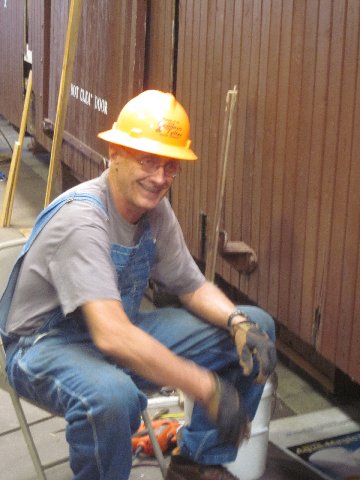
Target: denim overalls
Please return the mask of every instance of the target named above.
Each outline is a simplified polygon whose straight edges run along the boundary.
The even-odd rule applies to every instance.
[[[116,365],[96,348],[91,339],[80,313],[75,313],[65,319],[59,307],[53,311],[48,320],[34,335],[21,337],[18,341],[9,345],[7,351],[7,369],[9,380],[19,394],[47,407],[59,415],[64,416],[67,422],[66,435],[70,450],[70,464],[76,480],[128,480],[132,462],[131,435],[139,426],[140,413],[146,406],[147,400],[141,389],[148,386],[148,382],[129,371]],[[254,375],[245,378],[239,365],[237,354],[232,339],[226,331],[212,326],[183,309],[165,308],[149,312],[139,312],[140,303],[149,278],[150,271],[155,255],[155,246],[150,227],[147,223],[143,234],[136,247],[112,246],[111,255],[118,275],[122,304],[132,322],[162,343],[175,353],[219,373],[241,391],[250,417],[254,416],[264,387],[253,383]],[[237,447],[219,442],[217,429],[209,422],[201,407],[195,403],[190,425],[182,429],[180,444],[182,453],[199,462],[211,464],[227,463],[236,459]],[[40,215],[12,273],[6,290],[0,303],[0,325],[4,326],[22,259],[46,223],[67,201],[87,201],[93,203],[107,215],[106,211],[97,197],[84,193],[72,193],[60,196]],[[273,340],[275,335],[272,318],[260,308],[242,305],[243,310],[266,331]]]

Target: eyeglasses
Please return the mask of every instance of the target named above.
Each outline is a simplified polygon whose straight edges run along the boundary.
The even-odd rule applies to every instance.
[[[167,162],[163,163],[160,159],[150,156],[146,157],[135,158],[141,166],[144,171],[149,174],[155,174],[162,166],[164,170],[164,174],[166,177],[174,179],[180,170],[180,166],[179,162],[175,160],[171,160]]]
[[[155,174],[159,169],[159,168],[163,167],[165,177],[174,179],[181,169],[179,161],[175,160],[170,160],[164,163],[157,155],[142,155],[138,151],[131,149],[122,147],[122,152],[139,163],[144,171],[149,174]]]

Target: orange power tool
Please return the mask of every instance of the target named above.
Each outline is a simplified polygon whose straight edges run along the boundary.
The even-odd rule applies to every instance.
[[[171,448],[176,446],[176,433],[180,425],[177,420],[169,419],[158,419],[151,422],[160,447],[163,453]],[[139,429],[132,437],[132,448],[135,456],[141,453],[150,456],[154,456],[154,452],[147,428],[146,430],[143,422]]]

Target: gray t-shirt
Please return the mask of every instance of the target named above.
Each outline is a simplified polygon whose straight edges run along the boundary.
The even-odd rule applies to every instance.
[[[7,333],[30,334],[45,321],[49,312],[59,305],[66,316],[90,300],[107,299],[121,300],[117,284],[117,277],[110,255],[112,243],[128,246],[136,245],[143,232],[144,221],[140,220],[136,225],[128,223],[119,215],[113,203],[108,185],[108,170],[99,177],[77,186],[73,190],[90,193],[99,197],[107,210],[108,216],[98,207],[87,201],[73,201],[65,204],[45,226],[26,255],[21,268],[6,327]],[[165,197],[156,208],[146,214],[156,243],[156,260],[151,272],[151,278],[167,292],[173,294],[181,294],[194,291],[204,283],[205,279],[188,251],[178,222],[168,201]]]

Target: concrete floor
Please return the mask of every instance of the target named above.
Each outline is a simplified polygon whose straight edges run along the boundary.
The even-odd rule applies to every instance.
[[[25,141],[10,227],[0,229],[0,242],[21,237],[25,231],[31,227],[36,216],[42,208],[44,202],[48,164],[48,155],[35,154],[30,150],[31,140],[28,136]],[[270,434],[278,419],[291,419],[317,411],[326,411],[333,406],[331,399],[312,386],[288,367],[285,363],[280,361],[277,367],[278,385],[270,426]],[[0,480],[34,480],[36,477],[8,394],[0,389]],[[23,401],[27,416],[32,425],[32,431],[43,462],[52,462],[67,456],[67,447],[64,435],[65,421],[60,418],[48,418],[47,414]],[[321,477],[285,453],[270,440],[267,450],[266,470],[261,480],[315,480]],[[6,176],[9,171],[11,152],[4,139],[4,135],[11,146],[17,138],[17,132],[0,116],[0,172]],[[137,465],[132,471],[130,479],[161,480],[161,474],[154,461],[147,459],[136,460]],[[73,477],[67,461],[46,471],[49,480],[69,480]],[[0,184],[0,207],[2,208],[6,183],[4,179]]]

